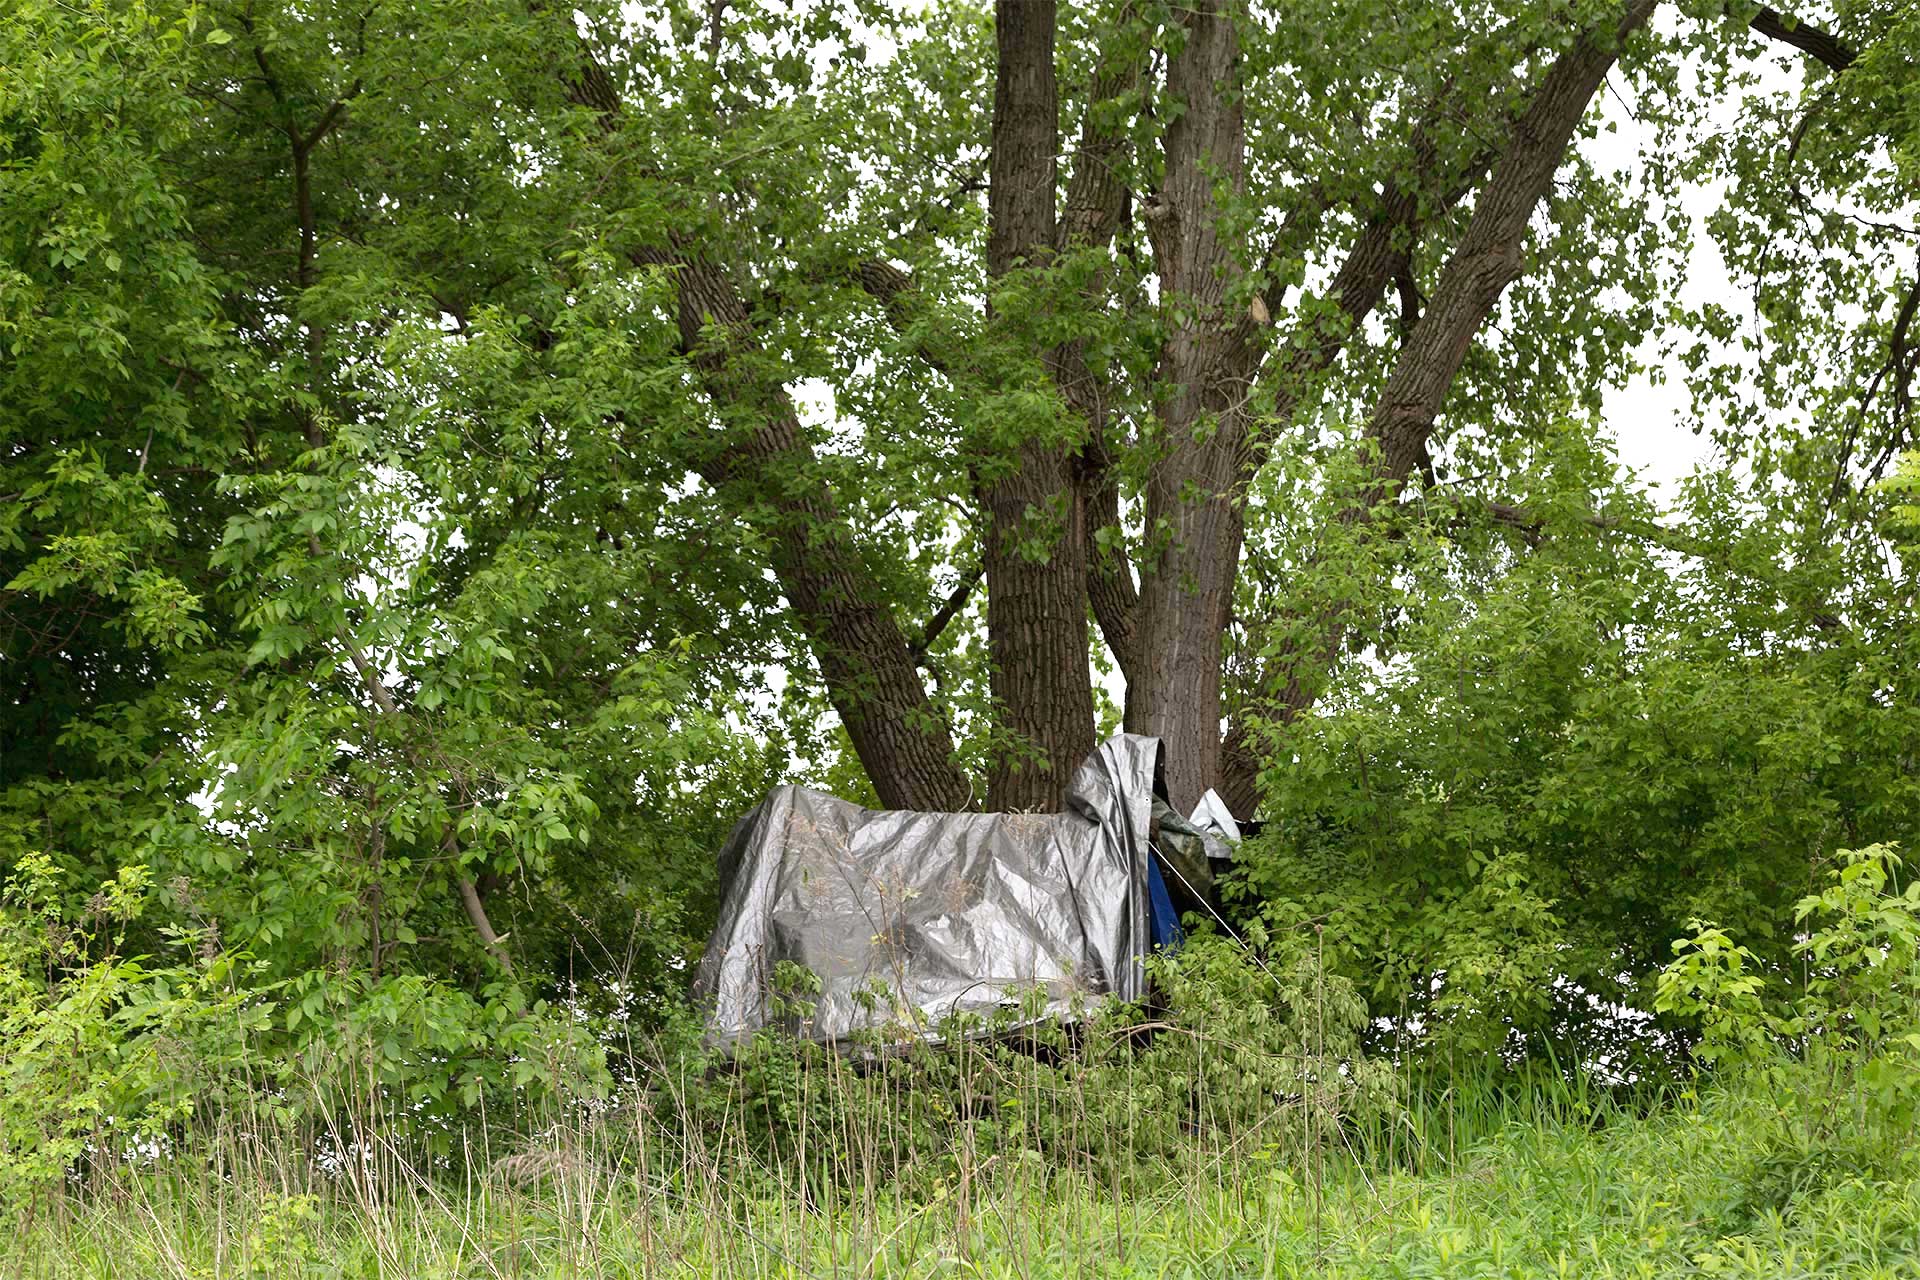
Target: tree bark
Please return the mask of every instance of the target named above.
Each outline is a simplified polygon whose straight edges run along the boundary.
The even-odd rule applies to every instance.
[[[470,876],[456,872],[458,892],[470,922],[489,953],[507,974],[512,975],[516,971],[509,952],[493,926],[476,883]],[[454,859],[458,859],[458,843],[454,821],[450,815],[448,830],[443,841],[443,853]]]
[[[1617,23],[1585,35],[1556,61],[1512,129],[1510,140],[1479,194],[1474,211],[1421,316],[1411,330],[1370,416],[1367,435],[1372,455],[1372,477],[1363,494],[1338,517],[1346,523],[1360,522],[1427,457],[1434,422],[1474,339],[1509,283],[1521,272],[1527,223],[1547,192],[1594,94],[1615,62],[1623,42],[1648,21],[1659,0],[1632,0]],[[1278,656],[1271,681],[1280,687],[1260,708],[1268,720],[1286,722],[1311,706],[1318,693],[1318,681],[1344,644],[1347,622],[1344,609],[1324,608],[1299,629],[1309,637]],[[1236,813],[1250,814],[1257,800],[1250,729],[1237,721],[1225,750],[1235,774],[1223,780],[1223,796]]]
[[[1087,548],[1086,592],[1097,624],[1125,680],[1130,704],[1136,681],[1138,592],[1129,558],[1117,538],[1122,530],[1119,492],[1107,438],[1111,419],[1109,378],[1087,363],[1084,339],[1061,344],[1052,354],[1054,379],[1067,403],[1086,424],[1086,441],[1078,460],[1078,479]],[[1129,211],[1125,161],[1128,143],[1123,131],[1101,127],[1099,107],[1138,89],[1145,69],[1138,56],[1130,52],[1102,64],[1092,84],[1057,237],[1063,252],[1107,251]],[[1084,299],[1090,308],[1098,307],[1107,276],[1103,273],[1091,277]],[[1107,530],[1116,538],[1103,550],[1097,536]]]
[[[1138,589],[1124,560],[1092,553],[1093,532],[1118,519],[1118,491],[1106,466],[1107,386],[1073,341],[1036,354],[1085,433],[1079,445],[1031,439],[1009,446],[1005,470],[988,463],[981,486],[992,694],[1015,750],[1001,754],[989,775],[994,808],[1052,808],[1093,738],[1086,616],[1088,603],[1128,679],[1128,726],[1165,739],[1170,790],[1183,807],[1223,779],[1223,755],[1250,785],[1246,736],[1221,744],[1223,648],[1244,528],[1240,489],[1252,459],[1247,403],[1254,378],[1265,378],[1283,415],[1338,355],[1396,278],[1404,277],[1424,200],[1458,201],[1468,184],[1414,192],[1389,184],[1332,285],[1340,324],[1303,327],[1271,363],[1262,327],[1277,308],[1243,306],[1246,263],[1221,234],[1222,197],[1245,189],[1245,165],[1234,0],[1199,0],[1174,12],[1187,37],[1167,68],[1167,96],[1180,107],[1164,134],[1165,176],[1146,213],[1171,331],[1160,352],[1157,453],[1147,474],[1145,546]],[[710,481],[776,507],[776,570],[813,642],[832,697],[869,772],[889,804],[956,808],[965,785],[914,666],[914,653],[866,575],[830,492],[803,481],[812,459],[783,388],[762,385],[723,354],[753,344],[744,307],[722,271],[676,245],[683,335],[721,414],[753,421],[700,468]],[[1620,24],[1582,40],[1558,60],[1514,128],[1459,246],[1417,317],[1409,310],[1405,345],[1367,428],[1379,461],[1368,494],[1341,518],[1355,520],[1425,459],[1435,416],[1475,335],[1518,270],[1525,229],[1618,45],[1653,9],[1654,0],[1633,0]],[[1125,214],[1120,137],[1101,135],[1089,113],[1065,206],[1056,213],[1059,131],[1052,0],[998,0],[987,267],[994,283],[1082,246],[1104,244]],[[1282,691],[1262,709],[1291,715],[1312,702],[1314,668],[1323,671],[1344,638],[1344,619],[1331,610],[1309,620]],[[860,280],[894,313],[909,282],[883,263]],[[1090,100],[1137,83],[1138,67],[1102,67]],[[573,86],[578,99],[611,111],[613,96],[586,75]],[[718,350],[700,345],[713,323],[728,337]],[[1237,807],[1246,812],[1251,790],[1228,783]],[[1004,335],[1020,317],[988,317]]]
[[[1412,330],[1370,418],[1368,434],[1379,446],[1377,494],[1405,480],[1426,450],[1433,423],[1474,338],[1509,283],[1521,272],[1526,225],[1550,186],[1587,106],[1616,60],[1622,43],[1650,17],[1659,0],[1633,0],[1620,22],[1609,31],[1589,33],[1555,63],[1515,127],[1513,141],[1482,190],[1461,241],[1447,263],[1425,311]]]
[[[1010,740],[995,756],[989,777],[988,804],[996,810],[1054,810],[1061,805],[1067,780],[1093,747],[1093,708],[1086,613],[1087,539],[1072,447],[1055,439],[1026,439],[1015,446],[1010,467],[989,466],[994,475],[981,486],[987,526],[984,553],[991,690],[1000,727]],[[1018,270],[1045,268],[1055,246],[1058,154],[1058,94],[1054,64],[1055,6],[1050,0],[1000,0],[996,7],[997,62],[989,193],[988,274],[997,284]]]
[[[855,539],[828,485],[812,475],[815,460],[785,386],[755,375],[735,355],[752,356],[760,349],[745,302],[724,268],[677,239],[665,250],[639,250],[631,255],[637,264],[671,269],[678,287],[677,328],[708,396],[722,420],[747,424],[720,431],[716,446],[695,460],[695,470],[738,509],[771,511],[772,568],[806,636],[832,703],[882,803],[889,807],[953,812],[971,807],[972,787],[955,762],[949,726],[927,696],[912,647],[862,561]],[[618,129],[622,105],[619,91],[608,71],[583,46],[577,63],[560,73],[570,100],[595,112],[603,131]]]
[[[668,261],[677,278],[679,331],[708,394],[722,417],[746,424],[722,433],[715,448],[695,460],[700,475],[738,509],[758,508],[771,512],[772,567],[809,641],[831,701],[884,806],[949,812],[969,807],[970,787],[955,763],[949,727],[927,697],[911,646],[861,557],[851,531],[830,489],[813,474],[815,461],[786,388],[760,382],[737,357],[758,349],[744,302],[721,267],[685,253]]]
[[[1143,558],[1131,727],[1163,740],[1169,798],[1182,811],[1191,807],[1219,773],[1223,677],[1222,649],[1243,527],[1237,491],[1247,425],[1246,386],[1231,377],[1230,349],[1238,326],[1227,299],[1246,272],[1235,251],[1221,236],[1219,188],[1238,196],[1245,183],[1245,130],[1238,77],[1240,52],[1235,20],[1221,0],[1200,0],[1178,12],[1186,39],[1168,66],[1167,94],[1178,110],[1165,135],[1165,179],[1158,201],[1146,209],[1165,305],[1178,318],[1160,353],[1160,384],[1167,389],[1157,409],[1161,453],[1150,469],[1145,498],[1146,551]]]
[[[1125,549],[1117,545],[1104,550],[1094,541],[1100,530],[1113,530],[1116,536],[1123,528],[1119,489],[1103,441],[1091,439],[1083,456],[1083,514],[1086,524],[1089,556],[1087,592],[1100,631],[1125,681],[1128,702],[1127,723],[1134,722],[1133,700],[1139,682],[1137,626],[1139,593]]]
[[[1759,34],[1799,49],[1836,73],[1849,69],[1858,55],[1851,46],[1823,29],[1796,19],[1784,18],[1777,10],[1763,6],[1752,18],[1749,25]]]

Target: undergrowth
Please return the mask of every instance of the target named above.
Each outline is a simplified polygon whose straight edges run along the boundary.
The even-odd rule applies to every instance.
[[[1802,1120],[1765,1089],[1729,1086],[1646,1113],[1543,1089],[1523,1097],[1485,1082],[1453,1086],[1454,1156],[1432,1149],[1421,1166],[1380,1167],[1344,1145],[1313,1162],[1281,1150],[1251,1150],[1212,1162],[1153,1161],[1119,1193],[1087,1169],[988,1157],[917,1193],[851,1180],[848,1195],[817,1197],[805,1181],[733,1182],[711,1155],[681,1145],[648,1150],[639,1118],[606,1116],[526,1137],[510,1151],[469,1150],[456,1170],[427,1170],[374,1150],[325,1173],[270,1145],[241,1143],[218,1168],[188,1161],[131,1174],[39,1206],[0,1247],[0,1271],[27,1280],[91,1277],[479,1277],[1178,1276],[1920,1276],[1920,1180],[1912,1156],[1862,1162],[1846,1144],[1805,1146],[1798,1137]]]
[[[1920,1093],[1920,1017],[1914,1005],[1920,890],[1902,889],[1891,849],[1850,853],[1829,889],[1802,904],[1801,973],[1766,973],[1736,941],[1705,922],[1679,944],[1660,985],[1659,1007],[1696,1028],[1713,1073],[1697,1087],[1602,1085],[1585,1072],[1501,1061],[1370,1060],[1362,1051],[1365,1008],[1300,945],[1254,958],[1215,938],[1156,962],[1156,1004],[1099,1008],[1066,1027],[1009,1010],[1002,1022],[948,1028],[947,1042],[874,1042],[838,1051],[766,1036],[725,1055],[700,1045],[692,1028],[613,1048],[614,1089],[481,1090],[476,1112],[450,1123],[370,1073],[335,1072],[316,1109],[210,1109],[168,1128],[116,1131],[107,1115],[56,1178],[20,1161],[3,1193],[16,1225],[0,1244],[0,1275],[11,1277],[469,1277],[1662,1276],[1920,1276],[1920,1165],[1913,1126]]]

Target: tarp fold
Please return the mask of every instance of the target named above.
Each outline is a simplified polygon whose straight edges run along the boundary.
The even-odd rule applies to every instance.
[[[1035,992],[1047,1014],[1060,1015],[1105,996],[1137,999],[1145,989],[1142,959],[1152,940],[1148,894],[1154,797],[1161,764],[1158,739],[1122,734],[1102,744],[1074,774],[1061,814],[926,813],[872,810],[802,786],[778,787],[736,826],[720,856],[723,891],[719,920],[696,972],[694,995],[710,1004],[711,1038],[731,1044],[767,1026],[830,1042],[883,1026],[929,1035],[949,1016],[1017,1006]],[[789,1000],[780,987],[783,961],[814,976],[820,989]]]

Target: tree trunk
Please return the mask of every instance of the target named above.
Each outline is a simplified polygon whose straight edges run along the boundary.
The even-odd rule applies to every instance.
[[[1123,543],[1116,541],[1103,552],[1097,536],[1107,530],[1117,539],[1122,532],[1120,496],[1107,437],[1110,424],[1110,383],[1106,372],[1088,365],[1084,339],[1073,339],[1056,348],[1052,356],[1054,379],[1068,405],[1086,423],[1086,439],[1077,464],[1087,561],[1086,589],[1095,619],[1127,686],[1129,724],[1135,718],[1131,705],[1136,684],[1138,591]],[[1107,253],[1118,230],[1129,217],[1129,193],[1126,181],[1129,144],[1123,123],[1108,117],[1103,125],[1101,108],[1138,90],[1145,70],[1139,51],[1129,50],[1110,58],[1096,73],[1088,94],[1086,112],[1057,237],[1063,251]],[[1091,275],[1083,297],[1091,311],[1106,306],[1107,272]]]
[[[876,586],[829,488],[809,475],[815,462],[785,387],[760,385],[711,340],[709,325],[728,343],[746,348],[755,344],[744,302],[719,267],[689,255],[672,261],[678,285],[678,326],[707,392],[724,418],[745,417],[751,425],[724,433],[714,450],[696,461],[702,477],[741,510],[760,508],[772,511],[772,567],[809,640],[832,703],[884,806],[951,812],[969,807],[970,787],[955,762],[948,726],[926,695],[910,644]]]
[[[1168,68],[1167,94],[1179,107],[1165,138],[1166,174],[1159,200],[1146,210],[1160,276],[1163,304],[1182,318],[1160,352],[1160,383],[1168,389],[1158,409],[1162,454],[1150,469],[1145,506],[1147,547],[1142,570],[1130,727],[1163,739],[1170,801],[1184,812],[1217,780],[1220,760],[1224,637],[1243,530],[1238,490],[1246,429],[1245,387],[1226,376],[1240,316],[1227,299],[1245,268],[1220,234],[1216,184],[1237,195],[1244,185],[1244,119],[1239,100],[1237,31],[1220,0],[1202,0],[1178,12],[1187,38]]]
[[[997,810],[1057,809],[1066,783],[1093,746],[1093,709],[1086,614],[1087,540],[1072,448],[1059,442],[1026,440],[1015,448],[1011,468],[981,486],[987,524],[984,551],[991,689],[1000,726],[1011,742],[996,754],[989,778],[989,806]],[[1058,96],[1054,65],[1055,5],[1049,0],[1001,0],[996,9],[997,65],[989,196],[988,272],[996,283],[1018,269],[1044,267],[1055,245],[1058,153]]]

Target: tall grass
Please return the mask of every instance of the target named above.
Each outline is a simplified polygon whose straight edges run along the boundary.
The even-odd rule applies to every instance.
[[[497,1108],[454,1130],[437,1131],[369,1085],[301,1123],[209,1117],[178,1150],[94,1163],[15,1205],[15,1228],[0,1243],[0,1273],[8,1277],[825,1277],[1795,1275],[1920,1276],[1920,1190],[1911,1161],[1860,1162],[1845,1139],[1816,1143],[1762,1081],[1658,1098],[1600,1088],[1576,1072],[1402,1066],[1387,1104],[1359,1107],[1341,1066],[1305,1052],[1276,1075],[1239,1045],[1163,1016],[1126,1024],[1151,1043],[1125,1043],[1118,1024],[1091,1021],[1073,1044],[972,1040],[870,1060],[773,1044],[726,1070],[702,1072],[684,1055],[635,1051],[635,1085],[600,1102]],[[1143,1114],[1128,1093],[1179,1114]],[[1269,1092],[1235,1097],[1234,1080]]]
[[[1768,1005],[1747,953],[1710,926],[1680,944],[1658,987],[1660,1005],[1697,1018],[1723,1074],[1715,1088],[1621,1088],[1554,1061],[1416,1056],[1386,1064],[1364,1053],[1367,1008],[1308,945],[1280,945],[1260,956],[1206,937],[1154,965],[1155,1004],[1105,1007],[1065,1025],[1009,1009],[1002,1020],[947,1025],[938,1044],[906,1029],[842,1051],[768,1035],[716,1057],[686,1034],[621,1043],[621,1089],[594,1095],[566,1075],[572,1055],[509,1064],[522,1086],[479,1092],[474,1110],[430,1113],[380,1081],[390,1046],[340,1042],[343,1058],[292,1089],[282,1062],[139,1143],[103,1120],[61,1178],[28,1147],[1,1147],[15,1229],[0,1240],[0,1274],[9,1277],[647,1277],[1490,1276],[1920,1276],[1920,889],[1889,894],[1891,851],[1851,853],[1832,889],[1802,905],[1819,966],[1800,990]]]

